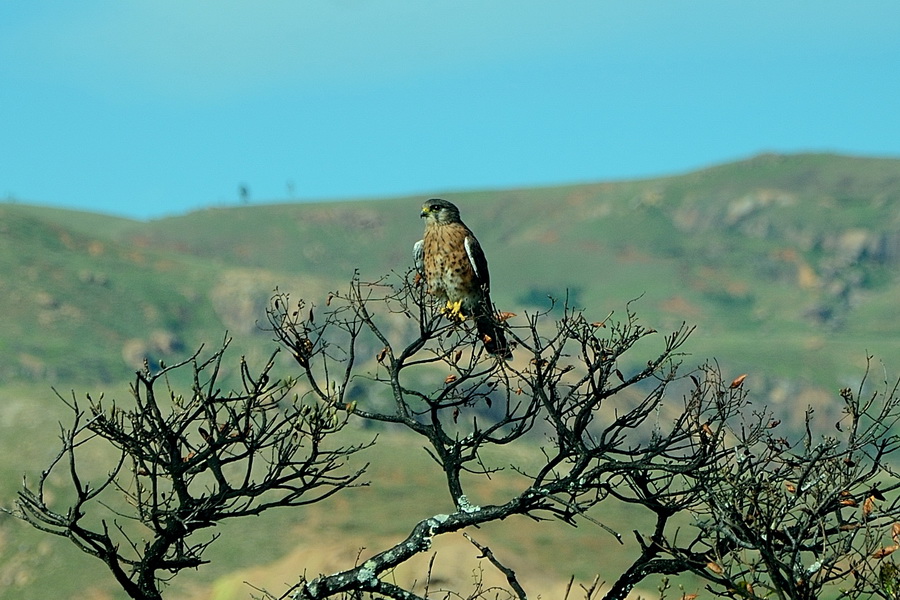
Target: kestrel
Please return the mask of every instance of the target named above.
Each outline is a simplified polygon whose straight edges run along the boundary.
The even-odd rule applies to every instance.
[[[431,294],[440,300],[447,301],[444,311],[449,317],[462,320],[471,316],[474,320],[477,331],[488,353],[507,359],[513,356],[493,308],[489,293],[490,285],[487,261],[479,243],[469,228],[461,221],[458,208],[450,202],[440,199],[430,199],[422,206],[421,216],[425,221],[424,237],[414,245],[415,267],[423,277]]]

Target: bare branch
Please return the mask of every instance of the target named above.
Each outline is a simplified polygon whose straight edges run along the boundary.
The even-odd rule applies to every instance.
[[[131,404],[89,399],[86,412],[75,397],[63,400],[72,412],[72,428],[62,428],[60,451],[33,488],[26,483],[19,495],[15,514],[43,531],[69,538],[80,550],[102,559],[131,598],[161,598],[160,583],[181,570],[204,564],[203,553],[218,536],[195,539],[196,535],[223,520],[257,514],[276,507],[300,506],[326,499],[338,491],[358,484],[365,467],[348,472],[346,460],[365,446],[339,446],[326,442],[346,424],[346,414],[327,404],[308,404],[288,398],[295,383],[271,378],[275,354],[258,373],[253,373],[245,361],[240,362],[241,389],[222,394],[217,383],[222,359],[229,340],[204,360],[199,351],[184,361],[151,372],[149,366],[135,375]],[[88,470],[79,458],[86,445],[112,445],[118,456],[100,482],[92,483],[83,474]],[[53,509],[45,487],[50,474],[65,467],[75,498],[64,510]],[[116,522],[111,528],[105,519],[92,526],[84,517],[104,509],[118,519],[139,523],[151,533],[147,540],[138,544],[134,529]],[[188,395],[179,393],[168,383],[169,375],[188,369],[193,383]]]

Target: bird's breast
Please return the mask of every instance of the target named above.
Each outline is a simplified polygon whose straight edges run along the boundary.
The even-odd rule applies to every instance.
[[[466,233],[464,229],[445,226],[431,227],[423,236],[424,266],[426,281],[432,293],[439,296],[445,296],[452,301],[464,299],[470,294],[475,275],[468,258],[464,244]]]

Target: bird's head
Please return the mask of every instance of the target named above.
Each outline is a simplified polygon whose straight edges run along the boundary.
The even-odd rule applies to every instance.
[[[445,200],[439,199],[431,199],[423,204],[421,215],[422,218],[426,219],[426,223],[438,223],[442,224],[460,222],[459,210],[455,205]]]

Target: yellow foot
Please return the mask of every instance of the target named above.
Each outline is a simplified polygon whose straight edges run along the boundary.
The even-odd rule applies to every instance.
[[[466,315],[461,313],[461,308],[462,300],[452,302],[448,300],[442,312],[450,318],[455,320],[462,321],[466,319]]]

